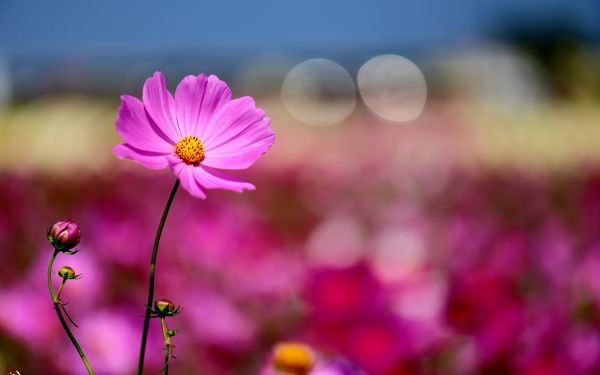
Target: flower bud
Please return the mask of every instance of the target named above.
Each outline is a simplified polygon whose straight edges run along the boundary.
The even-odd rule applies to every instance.
[[[71,267],[67,266],[63,266],[58,270],[58,275],[64,279],[76,279],[78,275],[76,274],[74,269]]]
[[[76,223],[70,220],[62,220],[64,221],[59,221],[52,225],[48,230],[47,236],[50,243],[54,246],[56,250],[67,251],[75,247],[80,241],[80,231]]]
[[[163,315],[172,315],[176,310],[176,309],[174,305],[171,301],[164,299],[163,300],[159,300],[155,301],[155,310],[159,313]]]
[[[310,347],[304,344],[297,342],[284,342],[277,344],[273,350],[272,363],[276,370],[286,373],[301,375],[306,375],[312,370],[315,360],[314,355]]]
[[[176,335],[177,334],[177,330],[175,329],[168,329],[167,331],[167,335],[170,337],[172,337]]]

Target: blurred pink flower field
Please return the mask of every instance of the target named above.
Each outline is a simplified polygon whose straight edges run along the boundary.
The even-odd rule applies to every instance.
[[[525,173],[516,167],[477,171],[457,166],[445,168],[443,173],[419,173],[420,168],[408,168],[402,176],[388,157],[397,151],[383,140],[391,131],[374,132],[379,148],[370,152],[345,150],[362,132],[354,129],[330,143],[325,155],[347,155],[340,159],[324,156],[323,160],[304,159],[303,163],[284,162],[262,163],[242,176],[260,188],[242,196],[222,191],[209,191],[209,199],[202,202],[186,194],[177,195],[165,229],[157,270],[157,297],[167,297],[185,308],[170,324],[178,329],[172,372],[184,374],[256,374],[267,364],[272,346],[283,340],[299,340],[310,345],[323,358],[340,358],[371,374],[521,374],[525,375],[592,374],[600,372],[600,170],[589,167],[571,176],[559,173]],[[75,330],[98,374],[130,374],[136,366],[140,330],[142,326],[149,250],[164,198],[174,180],[172,174],[132,168],[106,169],[101,173],[43,175],[5,172],[0,176],[0,238],[3,263],[0,292],[5,307],[0,310],[0,339],[4,361],[18,365],[22,374],[81,374],[77,356],[55,319],[45,285],[45,268],[51,252],[45,236],[46,227],[58,218],[69,217],[78,223],[83,233],[78,256],[58,258],[57,267],[68,264],[84,275],[64,290],[63,299],[80,328]],[[157,323],[152,320],[145,371],[157,372],[162,362],[162,343]],[[352,169],[345,164],[355,156],[359,159]],[[275,159],[282,155],[274,146]]]
[[[0,339],[0,375],[149,375],[425,375],[599,375],[600,365],[600,3],[596,0],[397,1],[209,2],[108,1],[100,3],[0,0]]]

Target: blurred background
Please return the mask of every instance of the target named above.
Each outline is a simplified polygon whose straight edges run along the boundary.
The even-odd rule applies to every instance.
[[[257,191],[241,194],[212,190],[204,202],[179,192],[167,222],[157,266],[157,297],[167,297],[185,308],[169,325],[178,329],[173,374],[257,374],[267,365],[272,345],[291,338],[309,343],[322,361],[341,357],[371,375],[502,374],[600,374],[600,3],[594,0],[320,1],[287,2],[271,0],[231,3],[104,1],[100,3],[1,0],[0,5],[0,347],[0,373],[43,374],[83,374],[83,367],[55,317],[44,279],[51,249],[45,238],[47,227],[59,218],[73,218],[82,229],[81,252],[74,256],[60,255],[55,266],[70,265],[85,277],[67,284],[63,297],[80,328],[74,329],[98,374],[130,374],[135,369],[143,318],[149,257],[155,229],[174,178],[170,171],[150,171],[130,161],[116,160],[110,148],[121,141],[113,128],[120,94],[140,96],[144,80],[158,70],[165,72],[171,90],[186,74],[213,73],[230,83],[235,97],[251,94],[266,111],[277,134],[275,146],[250,169],[237,174],[257,185]],[[152,321],[146,373],[158,373],[163,357],[160,324]]]

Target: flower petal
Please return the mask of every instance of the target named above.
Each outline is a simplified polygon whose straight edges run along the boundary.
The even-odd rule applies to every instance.
[[[123,159],[128,159],[133,160],[139,163],[148,168],[153,169],[161,169],[167,167],[169,163],[166,156],[162,154],[137,149],[132,146],[128,144],[119,144],[113,148],[113,152],[118,158]]]
[[[209,127],[210,132],[201,138],[207,150],[215,148],[233,139],[248,128],[253,126],[263,120],[265,113],[262,109],[256,108],[254,100],[250,97],[246,96],[228,102],[218,110],[211,119]]]
[[[239,192],[246,190],[254,190],[255,186],[247,182],[245,182],[235,177],[206,166],[193,167],[193,172],[197,183],[201,186],[208,189],[224,189]]]
[[[143,88],[143,100],[145,108],[147,112],[157,125],[169,138],[174,144],[183,136],[177,123],[175,114],[176,112],[174,100],[170,93],[167,89],[164,77],[161,72],[156,72],[153,76],[147,79]]]
[[[227,84],[214,75],[210,75],[207,79],[207,83],[200,110],[200,113],[196,130],[197,134],[196,134],[204,143],[204,139],[210,135],[214,129],[212,127],[212,119],[218,110],[231,100],[231,91]]]
[[[201,74],[197,77],[192,75],[184,77],[177,87],[175,94],[175,102],[177,118],[183,136],[197,135],[196,131],[202,112],[202,105],[208,81],[206,75]]]
[[[169,153],[173,151],[173,144],[166,140],[164,135],[154,124],[150,122],[147,115],[143,104],[139,99],[124,94],[121,98],[121,103],[116,121],[116,130],[125,142],[138,149],[159,152]]]
[[[202,199],[206,198],[205,194],[196,181],[193,170],[199,168],[194,166],[188,165],[182,162],[170,165],[172,169],[180,181],[183,188],[187,191],[193,196]]]
[[[232,140],[212,149],[206,151],[205,157],[201,164],[211,167],[223,169],[245,169],[250,166],[273,145],[275,137],[273,130],[268,127],[270,121],[269,117],[245,129]]]

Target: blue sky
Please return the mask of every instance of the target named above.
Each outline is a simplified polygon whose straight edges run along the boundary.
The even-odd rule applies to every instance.
[[[195,54],[222,52],[269,51],[289,51],[307,49],[328,49],[351,50],[391,45],[412,48],[425,47],[436,44],[461,43],[479,39],[506,19],[516,15],[533,21],[548,18],[565,17],[581,25],[583,29],[597,37],[600,31],[600,0],[485,0],[425,1],[311,0],[298,1],[282,0],[216,1],[203,3],[199,1],[104,0],[100,2],[77,0],[52,1],[0,0],[0,54],[8,58],[49,58],[75,55],[163,54],[185,51]]]

